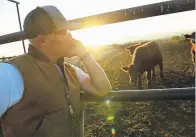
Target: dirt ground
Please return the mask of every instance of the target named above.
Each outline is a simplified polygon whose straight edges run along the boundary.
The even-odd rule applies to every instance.
[[[145,102],[110,102],[109,106],[105,102],[95,103],[84,103],[85,109],[85,137],[154,137],[195,137],[195,101],[147,101]],[[171,42],[166,42],[162,43],[158,42],[163,56],[164,71],[164,75],[165,79],[161,80],[159,76],[159,67],[156,68],[156,79],[153,83],[152,88],[168,88],[195,87],[195,79],[191,75],[191,59],[190,52],[188,48],[187,43]],[[118,50],[114,50],[114,52],[110,52],[106,56],[99,60],[99,62],[105,71],[112,85],[113,90],[128,89],[134,89],[134,87],[130,87],[128,82],[129,80],[128,74],[124,72],[119,68],[122,66],[126,66],[131,63],[131,58],[130,53],[123,48],[118,48]],[[147,89],[145,74],[143,77],[143,87]],[[109,49],[102,49],[101,54],[104,54],[105,50],[111,50]],[[99,58],[101,56],[99,53]],[[109,121],[108,116],[110,119]]]

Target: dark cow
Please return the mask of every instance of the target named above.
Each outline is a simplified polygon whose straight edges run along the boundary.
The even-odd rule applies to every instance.
[[[186,41],[188,41],[188,44],[190,48],[190,52],[192,57],[192,61],[194,70],[193,72],[193,76],[195,76],[195,70],[196,72],[195,67],[195,55],[196,51],[195,38],[195,33],[194,31],[191,35],[187,34],[184,35]]]
[[[131,54],[133,54],[135,49],[140,46],[148,42],[139,42],[141,43],[137,43],[133,45],[129,45],[129,47],[125,48],[129,51],[130,51]]]
[[[159,65],[160,71],[160,77],[163,78],[163,60],[162,55],[157,44],[153,41],[151,41],[149,42],[144,44],[136,48],[133,54],[132,62],[130,66],[125,66],[121,67],[122,70],[129,73],[130,80],[130,84],[132,84],[136,85],[138,89],[140,89],[142,88],[141,77],[144,72],[147,72],[147,82],[148,88],[151,88],[151,70],[153,74],[153,79],[155,79],[155,70],[154,70],[156,65]]]

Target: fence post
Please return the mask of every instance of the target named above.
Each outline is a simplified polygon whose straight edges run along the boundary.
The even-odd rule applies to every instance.
[[[81,137],[84,137],[84,112],[85,114],[84,109],[84,104],[85,103],[81,102],[81,119],[80,117],[81,123],[81,135],[82,133]]]
[[[22,31],[21,19],[20,18],[19,5],[20,3],[16,1],[12,0],[7,0],[16,4],[18,18],[19,23],[20,31]],[[22,38],[23,50],[24,48],[24,53],[26,53],[25,44],[23,39]]]

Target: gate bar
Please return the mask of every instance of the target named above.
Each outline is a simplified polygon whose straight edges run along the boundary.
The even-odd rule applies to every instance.
[[[157,3],[146,5],[125,9],[109,12],[104,13],[76,19],[70,20],[69,19],[69,23],[74,23],[76,22],[81,23],[83,24],[79,27],[81,28],[74,28],[73,30],[84,28],[92,27],[95,26],[99,26],[107,24],[111,24],[120,22],[138,19],[156,16],[164,15],[169,14],[182,12],[186,11],[195,10],[195,0],[170,0],[172,1],[168,1]]]
[[[111,101],[146,101],[165,100],[195,100],[195,87],[188,87],[186,88],[176,88],[158,89],[152,89],[134,90],[123,90],[113,91],[108,95],[104,97],[97,97],[86,93],[82,93],[81,96],[81,101],[84,102],[99,102],[104,101],[108,99]]]

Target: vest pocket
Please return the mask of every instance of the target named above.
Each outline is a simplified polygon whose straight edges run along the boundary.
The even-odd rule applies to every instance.
[[[37,131],[35,132],[33,137],[50,137],[52,134],[54,128],[52,124],[49,120],[44,117]]]
[[[68,121],[68,117],[67,110],[65,109],[61,109],[54,112],[52,112],[44,116],[39,127],[38,126],[38,130],[35,132],[33,137],[64,137],[70,137],[70,131],[69,133],[70,126]]]

